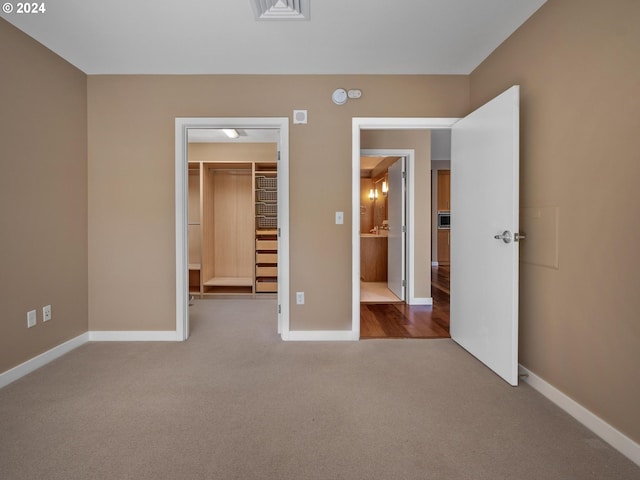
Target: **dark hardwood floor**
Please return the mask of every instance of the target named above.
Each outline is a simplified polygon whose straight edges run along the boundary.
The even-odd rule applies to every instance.
[[[360,310],[361,316],[360,335],[361,339],[374,338],[449,338],[449,285],[450,271],[448,266],[432,267],[432,288],[433,306],[410,306],[404,303],[386,304],[361,304]]]

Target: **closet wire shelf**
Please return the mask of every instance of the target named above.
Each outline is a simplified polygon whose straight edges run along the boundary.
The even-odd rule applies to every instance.
[[[273,216],[256,216],[256,227],[259,229],[273,229],[277,228],[277,217]]]
[[[270,216],[277,216],[277,204],[273,203],[256,203],[256,211],[257,215]]]
[[[277,202],[277,191],[263,190],[256,190],[256,198],[258,202]]]
[[[256,176],[256,189],[277,189],[277,177]]]

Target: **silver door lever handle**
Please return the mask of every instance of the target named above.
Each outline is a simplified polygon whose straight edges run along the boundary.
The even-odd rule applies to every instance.
[[[509,243],[513,240],[515,242],[517,242],[526,238],[527,237],[523,234],[518,233],[512,234],[510,231],[506,230],[501,234],[495,235],[494,238],[499,240],[503,240],[504,243]]]
[[[508,244],[512,241],[513,237],[510,231],[506,230],[501,234],[495,235],[494,238],[499,240],[503,240],[503,242]]]

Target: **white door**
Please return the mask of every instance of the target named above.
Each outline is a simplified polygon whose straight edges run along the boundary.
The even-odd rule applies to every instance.
[[[450,333],[455,341],[513,386],[518,384],[518,276],[519,246],[516,233],[519,227],[519,86],[514,86],[456,123],[452,129],[451,172],[451,240]],[[508,243],[500,237],[505,231]]]
[[[388,222],[389,226],[388,235],[388,288],[401,300],[405,300],[405,207],[404,168],[405,160],[403,156],[388,168],[388,191],[387,195],[388,209]]]

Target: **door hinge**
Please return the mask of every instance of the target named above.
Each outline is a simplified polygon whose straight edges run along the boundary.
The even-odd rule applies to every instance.
[[[406,179],[406,171],[402,171],[402,179]]]
[[[281,152],[279,151],[277,151],[277,159],[278,161],[281,160]]]
[[[402,233],[406,233],[406,225],[403,225],[402,228]]]
[[[281,235],[281,231],[280,227],[278,227],[277,232],[278,232],[277,235],[279,238]]]
[[[282,313],[281,312],[281,306],[282,305],[278,304],[278,314]]]
[[[406,280],[402,280],[402,284],[401,282],[402,287],[406,287]]]

